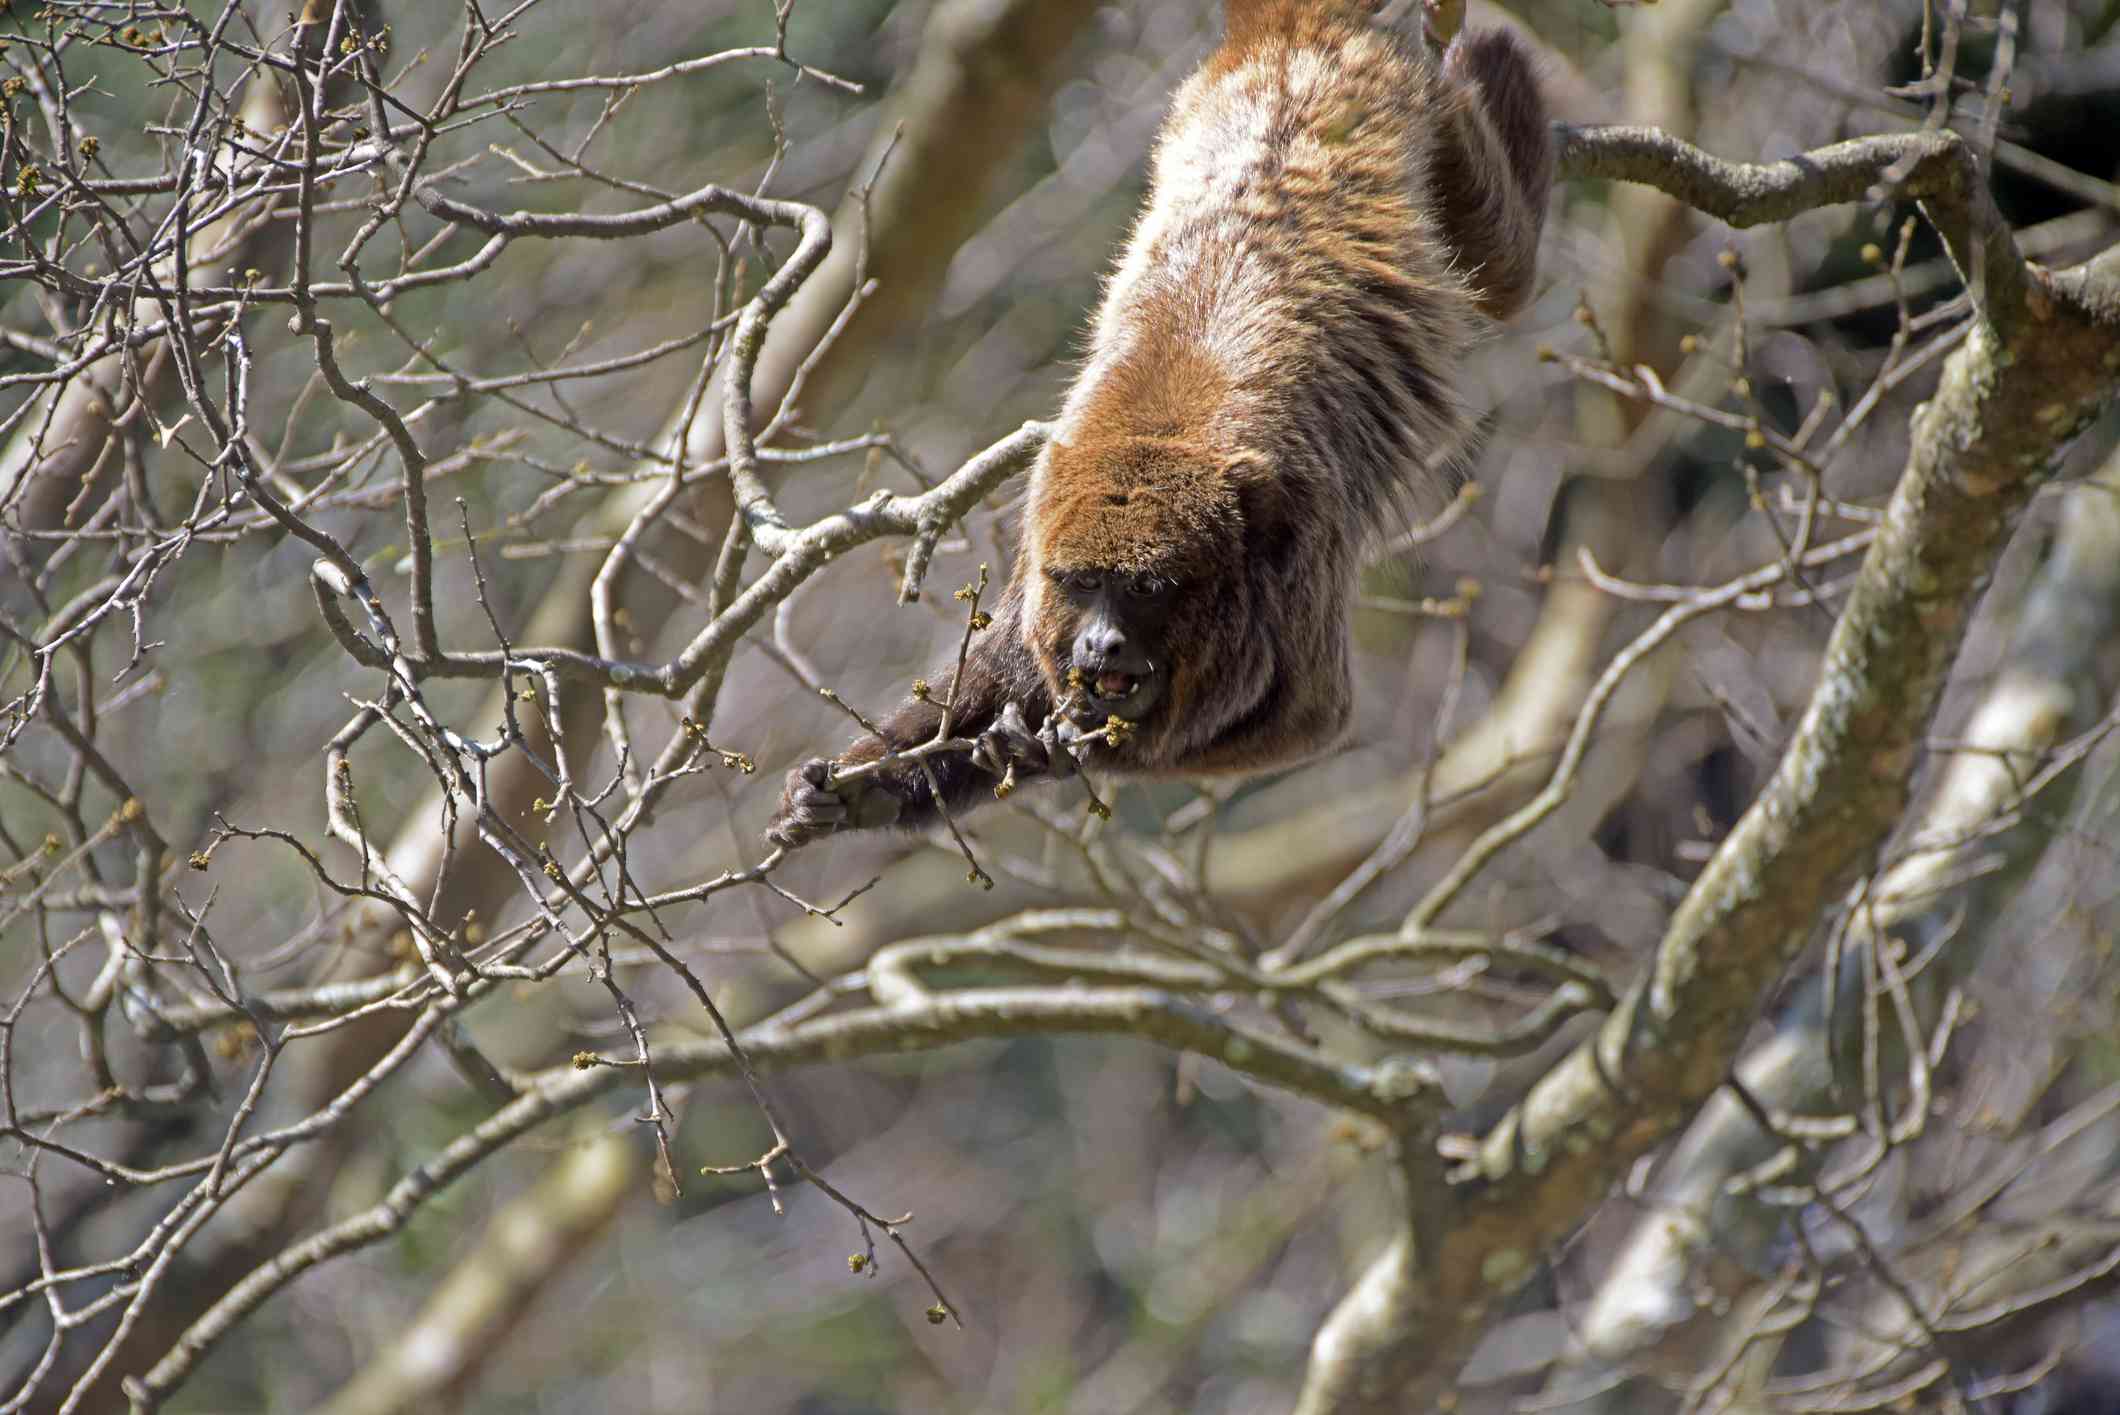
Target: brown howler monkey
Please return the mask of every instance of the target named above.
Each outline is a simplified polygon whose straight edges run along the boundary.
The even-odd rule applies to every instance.
[[[789,847],[834,830],[932,822],[938,806],[964,807],[1011,766],[1019,777],[1067,773],[1072,752],[1114,771],[1142,774],[1244,773],[1297,760],[1330,747],[1350,720],[1349,609],[1363,548],[1409,496],[1434,491],[1469,425],[1452,377],[1486,321],[1508,317],[1529,301],[1552,167],[1548,120],[1526,51],[1505,32],[1459,36],[1436,66],[1418,40],[1378,25],[1366,0],[1227,0],[1224,41],[1179,91],[1155,149],[1149,200],[1105,293],[1082,369],[1031,479],[1016,565],[990,625],[973,639],[951,707],[951,733],[978,739],[979,750],[893,762],[849,781],[839,773],[934,738],[943,709],[925,697],[908,703],[835,760],[816,757],[791,773],[768,839]],[[1115,742],[1092,732],[1114,717],[1131,725]]]

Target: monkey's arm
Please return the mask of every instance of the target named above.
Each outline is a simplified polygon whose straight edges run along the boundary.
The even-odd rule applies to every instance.
[[[1018,780],[1053,774],[1047,748],[1032,731],[1050,715],[1050,697],[1021,633],[1020,597],[1013,583],[1005,592],[992,623],[973,638],[960,675],[953,661],[935,673],[938,694],[956,677],[947,726],[950,737],[977,739],[980,750],[936,752],[914,760],[892,762],[849,780],[841,774],[935,740],[943,725],[944,709],[939,700],[912,698],[878,724],[879,732],[859,739],[836,758],[814,757],[788,774],[781,805],[766,833],[770,843],[791,848],[836,831],[892,826],[921,829],[939,819],[938,801],[953,812],[978,803],[1000,779],[996,771],[1013,762]]]
[[[1328,751],[1343,737],[1352,717],[1353,684],[1343,651],[1339,656],[1321,655],[1319,662],[1293,667],[1276,663],[1264,674],[1265,688],[1261,696],[1202,744],[1187,751],[1165,769],[1177,774],[1245,774],[1293,765]]]
[[[1245,723],[1175,764],[1174,774],[1191,775],[1248,774],[1295,765],[1328,751],[1343,737],[1351,715],[1351,703],[1313,701],[1296,710],[1283,712],[1270,719]]]

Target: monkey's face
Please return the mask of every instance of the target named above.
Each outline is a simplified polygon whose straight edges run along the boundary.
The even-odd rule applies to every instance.
[[[1139,722],[1161,701],[1168,686],[1171,662],[1166,634],[1180,585],[1172,578],[1151,574],[1132,574],[1095,567],[1047,567],[1049,603],[1064,607],[1064,613],[1054,616],[1049,656],[1061,666],[1061,686],[1075,688],[1072,715],[1080,726],[1093,727],[1112,717]]]
[[[1135,723],[1182,706],[1215,630],[1210,610],[1225,599],[1213,590],[1243,564],[1244,518],[1239,491],[1226,472],[1226,459],[1195,443],[1170,437],[1082,437],[1051,445],[1033,480],[1025,527],[1027,635],[1057,702],[1068,703],[1078,725],[1096,727],[1113,717]],[[1139,747],[1154,756],[1161,729],[1152,727]]]

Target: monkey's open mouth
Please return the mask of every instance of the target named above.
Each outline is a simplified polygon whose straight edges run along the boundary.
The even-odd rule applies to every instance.
[[[1113,701],[1124,700],[1132,695],[1139,683],[1139,675],[1108,671],[1097,676],[1092,685],[1092,697],[1102,701]]]
[[[1133,721],[1142,717],[1160,700],[1164,676],[1156,669],[1151,667],[1139,673],[1107,668],[1090,675],[1086,674],[1072,714],[1079,726],[1099,727],[1111,716]]]

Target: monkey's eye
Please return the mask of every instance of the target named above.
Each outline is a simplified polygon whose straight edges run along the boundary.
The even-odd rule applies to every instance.
[[[1166,588],[1163,582],[1151,576],[1143,576],[1132,579],[1127,586],[1127,592],[1131,597],[1139,599],[1153,599],[1163,594]]]
[[[1103,578],[1099,573],[1091,571],[1073,572],[1065,578],[1065,583],[1070,590],[1080,594],[1094,594],[1102,588]]]

